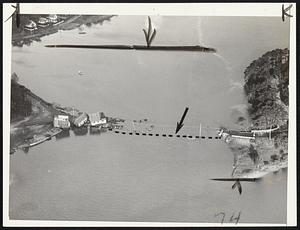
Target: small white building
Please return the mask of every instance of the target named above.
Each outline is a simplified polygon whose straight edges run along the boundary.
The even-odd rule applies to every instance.
[[[87,115],[86,113],[82,113],[81,115],[77,117],[74,121],[74,125],[78,127],[80,127],[86,123],[88,119]]]
[[[48,20],[49,19],[51,23],[57,23],[58,22],[58,18],[56,14],[52,14],[48,16]]]
[[[70,126],[69,117],[65,115],[55,115],[54,118],[53,122],[53,126],[59,128],[69,128]]]
[[[37,26],[35,22],[31,20],[24,26],[24,29],[31,31],[38,29],[37,28]]]
[[[38,23],[39,26],[44,27],[48,26],[50,21],[48,18],[40,17]]]
[[[95,126],[102,125],[107,123],[107,120],[103,112],[99,112],[95,113],[89,114],[89,118],[90,124],[91,126]]]

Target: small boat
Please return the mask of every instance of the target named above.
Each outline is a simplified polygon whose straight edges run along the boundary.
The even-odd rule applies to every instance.
[[[83,72],[79,70],[78,73],[78,75],[83,75]]]
[[[32,147],[41,143],[47,140],[49,140],[49,137],[47,137],[43,135],[36,135],[30,140],[29,141],[28,146],[31,147]]]
[[[84,31],[80,31],[79,34],[86,34],[86,32]]]
[[[50,136],[51,138],[61,132],[62,132],[62,129],[54,127],[55,128],[53,128],[46,133],[45,136]]]

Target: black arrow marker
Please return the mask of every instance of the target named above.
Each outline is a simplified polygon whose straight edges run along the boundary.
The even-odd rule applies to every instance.
[[[186,108],[181,119],[179,123],[177,121],[177,124],[175,134],[179,133],[178,132],[183,126],[184,125],[183,122],[187,113],[189,108],[187,106]]]

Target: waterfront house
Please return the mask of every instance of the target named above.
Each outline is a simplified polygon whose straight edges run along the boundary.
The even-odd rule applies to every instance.
[[[53,123],[54,127],[61,128],[69,128],[70,126],[69,117],[65,115],[55,115],[54,118]]]
[[[82,113],[81,115],[76,118],[75,117],[74,124],[75,126],[80,127],[86,123],[88,119],[87,115],[86,113]]]
[[[58,18],[56,14],[52,14],[48,16],[49,21],[52,23],[57,23],[58,22]]]
[[[31,20],[29,20],[29,21],[26,25],[25,23],[24,29],[31,31],[38,29],[37,28],[37,26],[35,22]]]
[[[49,25],[50,20],[48,18],[40,17],[38,22],[38,26],[43,27],[45,27]]]
[[[95,113],[89,114],[89,119],[91,126],[97,126],[102,125],[107,123],[107,120],[103,112],[99,112]]]

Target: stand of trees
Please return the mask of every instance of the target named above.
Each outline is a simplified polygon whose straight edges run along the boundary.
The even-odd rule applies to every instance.
[[[21,117],[25,117],[30,115],[32,111],[32,105],[31,100],[27,98],[27,95],[28,89],[18,83],[18,76],[14,73],[12,74],[11,83],[11,119],[13,119]]]
[[[277,49],[268,52],[258,59],[252,62],[250,66],[247,67],[245,71],[245,83],[244,88],[248,101],[250,105],[249,109],[249,113],[254,123],[260,126],[265,127],[272,124],[279,124],[285,123],[288,118],[288,115],[283,105],[288,106],[289,92],[288,88],[289,82],[289,64],[288,60],[289,56],[289,49]],[[287,58],[287,61],[282,61]]]

